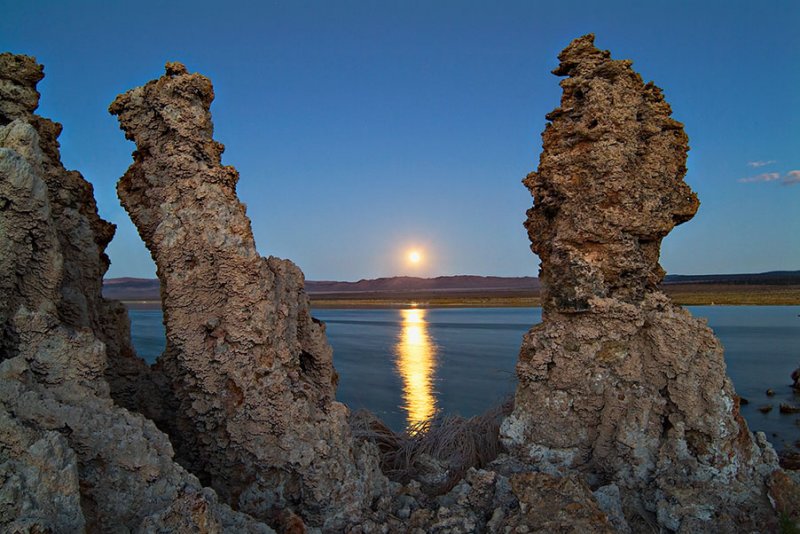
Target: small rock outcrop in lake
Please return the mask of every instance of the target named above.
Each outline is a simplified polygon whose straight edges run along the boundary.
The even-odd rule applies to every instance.
[[[575,40],[559,55],[560,65],[553,73],[563,77],[561,106],[548,115],[539,167],[523,181],[535,198],[526,223],[533,250],[542,260],[540,276],[543,282],[543,321],[525,336],[517,368],[519,380],[514,413],[502,424],[503,441],[515,457],[553,475],[578,470],[592,486],[618,487],[626,519],[635,532],[654,522],[661,528],[683,532],[769,530],[777,524],[767,496],[767,481],[778,468],[776,455],[762,434],[752,435],[740,414],[733,388],[726,374],[722,347],[706,324],[675,305],[657,288],[664,273],[658,263],[660,242],[674,226],[690,219],[699,206],[696,196],[683,181],[688,143],[681,123],[674,120],[660,90],[632,70],[630,61],[611,60],[609,52],[596,49],[590,34]]]
[[[144,369],[131,350],[126,314],[119,304],[100,298],[101,279],[109,263],[103,251],[115,228],[98,216],[91,187],[78,172],[65,170],[60,161],[58,138],[62,126],[35,114],[39,97],[36,86],[44,71],[33,58],[5,53],[0,54],[0,295],[0,455],[0,528],[3,532],[160,531],[215,530],[228,529],[249,532],[272,532],[268,528],[218,502],[215,494],[173,461],[170,441],[152,422],[115,404],[108,383],[125,384],[128,380],[119,369]]]
[[[168,63],[165,76],[117,97],[109,111],[118,117],[127,138],[137,143],[133,164],[118,183],[118,194],[157,264],[168,344],[157,368],[169,381],[174,404],[169,418],[156,422],[170,434],[179,461],[233,506],[258,518],[268,518],[280,509],[292,509],[313,525],[334,529],[359,517],[385,483],[373,446],[354,442],[347,425],[347,408],[334,400],[337,378],[323,325],[311,317],[302,271],[288,260],[259,257],[244,206],[236,197],[237,170],[221,164],[222,145],[212,138],[213,127],[209,108],[214,96],[211,82],[200,74],[189,74],[180,63]]]

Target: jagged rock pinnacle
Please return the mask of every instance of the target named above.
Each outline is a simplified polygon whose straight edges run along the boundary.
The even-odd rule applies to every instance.
[[[157,366],[170,383],[175,411],[158,423],[170,432],[179,461],[215,489],[231,505],[263,520],[282,508],[297,511],[310,524],[334,528],[357,518],[373,497],[373,489],[385,481],[377,468],[377,456],[364,453],[352,440],[347,423],[347,408],[334,400],[336,376],[323,325],[311,318],[302,271],[289,261],[258,256],[248,217],[236,194],[237,171],[219,162],[224,147],[213,139],[213,126],[209,109],[214,96],[211,82],[200,74],[191,74],[179,63],[167,63],[165,76],[119,96],[110,107],[128,138],[137,143],[134,162],[118,185],[118,194],[157,264],[166,327],[167,347]]]
[[[143,416],[119,406],[135,401],[133,393],[143,392],[139,379],[147,375],[147,366],[131,351],[126,310],[121,304],[101,298],[101,280],[109,262],[103,251],[115,228],[98,216],[91,185],[77,172],[65,170],[60,160],[57,139],[61,126],[34,113],[39,97],[36,86],[44,71],[33,58],[4,53],[0,55],[0,296],[0,474],[0,530],[4,532],[91,532],[115,530],[129,532],[225,530],[268,534],[272,529],[230,509],[172,459],[172,447],[167,437]]]
[[[656,85],[644,83],[639,75],[631,69],[631,62],[611,59],[609,52],[595,49],[592,34],[572,42],[559,56],[560,64],[554,73],[567,78],[561,82],[563,93],[560,106],[546,116],[550,122],[543,133],[543,149],[538,170],[523,180],[535,199],[525,224],[534,250],[542,260],[540,277],[545,287],[544,308],[560,311],[581,311],[587,309],[591,297],[613,297],[629,302],[638,302],[660,282],[664,274],[658,263],[660,242],[674,226],[691,219],[699,205],[696,196],[683,181],[688,143],[682,124],[671,118],[671,110]]]
[[[776,455],[762,434],[754,437],[741,416],[731,382],[726,375],[721,345],[707,326],[673,304],[657,287],[664,274],[658,263],[661,240],[674,226],[690,219],[698,208],[698,200],[683,180],[689,140],[656,86],[644,83],[628,61],[613,60],[608,52],[595,49],[592,34],[574,40],[560,55],[556,75],[563,76],[561,105],[548,115],[539,167],[523,181],[535,198],[526,223],[533,250],[541,257],[544,321],[524,336],[517,369],[519,379],[514,412],[502,425],[503,440],[516,458],[548,473],[582,472],[592,487],[604,486],[620,494],[625,516],[635,532],[649,528],[643,514],[650,514],[660,528],[684,532],[769,530],[775,526],[774,514],[764,497],[770,476],[777,471]]]

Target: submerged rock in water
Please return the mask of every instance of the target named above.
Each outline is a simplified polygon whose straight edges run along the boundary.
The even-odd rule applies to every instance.
[[[62,126],[34,114],[39,101],[36,86],[44,71],[33,58],[0,53],[0,287],[3,297],[0,307],[0,456],[0,528],[3,532],[160,531],[186,530],[264,532],[272,530],[218,502],[215,494],[173,461],[170,440],[150,421],[119,406],[112,399],[113,385],[130,383],[120,369],[146,369],[130,349],[126,314],[119,304],[100,298],[101,278],[109,264],[104,249],[115,229],[98,216],[91,186],[75,171],[66,171],[60,161],[57,138]]]
[[[766,496],[766,483],[778,467],[775,453],[762,434],[753,437],[739,412],[737,398],[725,371],[722,346],[705,323],[673,304],[657,287],[664,274],[658,263],[660,242],[675,225],[690,220],[699,206],[696,196],[683,181],[688,144],[682,125],[673,118],[660,90],[632,70],[630,61],[611,60],[609,52],[596,49],[591,34],[574,40],[559,56],[561,64],[553,73],[568,77],[561,82],[563,93],[560,107],[548,115],[539,168],[523,181],[535,198],[526,223],[533,250],[542,260],[540,275],[543,282],[543,322],[525,335],[517,368],[519,380],[514,413],[502,424],[503,441],[515,457],[557,476],[577,469],[593,487],[613,484],[619,487],[624,513],[634,531],[652,521],[661,528],[683,532],[761,530],[774,528],[777,520]]]
[[[258,255],[247,215],[236,194],[237,170],[220,162],[224,147],[212,138],[213,127],[209,108],[214,95],[210,80],[199,74],[189,74],[180,63],[167,63],[165,76],[119,96],[110,107],[128,138],[135,142],[134,162],[118,184],[118,194],[155,261],[160,282],[168,346],[157,367],[170,383],[173,406],[168,417],[156,422],[170,434],[179,461],[217,491],[231,506],[264,519],[285,508],[292,509],[313,525],[336,529],[358,518],[386,482],[378,467],[377,455],[371,445],[354,443],[347,422],[347,408],[334,400],[337,378],[323,324],[311,317],[302,271],[290,261]]]
[[[779,408],[780,413],[785,414],[791,414],[800,413],[800,406],[794,404],[786,403],[780,403]]]
[[[779,454],[780,464],[784,469],[793,470],[797,471],[800,470],[800,452],[788,450],[784,450]]]

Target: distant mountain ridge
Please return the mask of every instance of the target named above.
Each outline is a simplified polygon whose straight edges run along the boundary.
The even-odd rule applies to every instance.
[[[483,289],[500,290],[538,290],[541,286],[537,277],[507,277],[460,275],[453,276],[443,276],[432,278],[424,278],[403,276],[372,279],[363,279],[356,282],[322,281],[306,281],[306,290],[309,294],[320,293],[371,292],[438,291],[454,291]]]
[[[541,286],[539,279],[535,277],[507,277],[464,275],[425,278],[402,276],[360,280],[355,282],[331,281],[306,281],[306,290],[310,295],[374,293],[399,293],[419,291],[434,292],[475,292],[483,290],[498,292],[538,292]],[[723,284],[746,285],[800,285],[800,270],[795,271],[774,271],[762,273],[743,274],[695,275],[666,275],[664,285],[679,284]],[[103,294],[106,298],[120,300],[160,300],[160,288],[158,279],[124,277],[104,279]]]
[[[743,284],[762,285],[792,285],[800,283],[800,271],[771,271],[769,272],[750,274],[726,274],[704,275],[667,275],[664,280],[664,284],[689,283]]]
[[[160,300],[160,284],[158,279],[125,277],[117,278],[104,279],[102,291],[104,297],[109,299],[120,300]]]

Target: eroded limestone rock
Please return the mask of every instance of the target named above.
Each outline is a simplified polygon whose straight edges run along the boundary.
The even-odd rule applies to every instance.
[[[28,428],[5,410],[0,410],[0,442],[2,449],[0,456],[0,524],[9,532],[39,532],[57,531],[80,532],[85,529],[85,519],[81,507],[77,461],[76,455],[62,435],[55,431]]]
[[[236,194],[237,170],[221,164],[222,145],[212,138],[213,128],[209,108],[214,95],[210,80],[199,74],[189,74],[180,63],[167,63],[165,76],[119,96],[110,107],[128,138],[137,144],[133,164],[118,184],[118,194],[154,258],[161,287],[168,346],[157,367],[169,380],[174,404],[168,418],[157,422],[170,433],[179,461],[220,493],[226,502],[257,517],[266,518],[283,508],[295,509],[309,524],[335,528],[358,518],[384,482],[370,445],[354,444],[346,421],[347,409],[334,400],[336,377],[323,325],[311,317],[302,273],[291,261],[258,256],[248,217]]]
[[[22,307],[14,318],[15,325],[23,333],[18,356],[0,363],[0,412],[7,418],[1,422],[3,458],[26,484],[18,484],[13,480],[2,489],[4,501],[10,496],[19,495],[33,501],[33,506],[18,500],[9,525],[34,523],[59,532],[80,530],[82,523],[89,532],[110,531],[114,528],[144,529],[153,522],[164,522],[173,509],[186,509],[185,525],[204,526],[214,521],[238,525],[243,532],[272,532],[268,528],[218,502],[215,493],[203,488],[197,479],[172,460],[173,452],[169,440],[151,421],[117,406],[111,400],[103,374],[106,361],[105,347],[89,330],[75,331],[56,322],[51,315],[29,312]],[[26,448],[18,445],[23,428],[28,433],[35,432],[40,439]],[[194,504],[185,502],[187,493],[194,495]]]
[[[136,366],[135,355],[120,352],[130,346],[126,315],[117,304],[100,298],[100,282],[108,263],[103,251],[114,227],[98,217],[90,185],[75,171],[66,171],[60,163],[56,138],[61,126],[34,114],[39,96],[34,86],[43,77],[42,68],[33,58],[0,53],[0,295],[0,349],[0,529],[4,532],[128,532],[164,530],[272,532],[267,526],[218,502],[216,495],[172,460],[173,452],[168,438],[150,421],[115,404],[106,377],[119,378],[117,363],[127,357]]]
[[[516,457],[556,476],[578,469],[594,487],[615,484],[619,489],[625,515],[634,532],[657,523],[659,527],[684,532],[767,530],[776,527],[775,516],[767,498],[765,482],[778,468],[775,453],[762,435],[753,436],[739,413],[738,401],[725,371],[722,347],[706,324],[675,305],[656,288],[664,273],[658,264],[660,241],[675,225],[692,218],[699,201],[683,181],[688,144],[681,123],[674,120],[660,90],[632,70],[630,61],[611,60],[609,52],[596,49],[591,34],[575,40],[559,55],[560,65],[553,73],[564,77],[561,105],[548,116],[539,168],[523,181],[535,198],[526,223],[533,249],[542,259],[540,275],[544,283],[543,320],[524,337],[517,370],[519,379],[514,413],[502,425],[503,441]]]
[[[0,304],[0,330],[3,334],[0,344],[0,359],[14,355],[13,341],[18,336],[9,321],[23,299],[32,310],[50,306],[63,324],[77,328],[90,328],[106,345],[109,362],[106,377],[118,402],[129,408],[138,408],[136,398],[154,399],[155,394],[147,379],[147,367],[131,348],[127,313],[120,303],[101,298],[102,278],[110,263],[104,251],[115,230],[115,226],[99,217],[91,185],[78,172],[65,169],[60,160],[58,137],[62,129],[62,125],[34,114],[39,98],[35,85],[44,77],[43,68],[31,57],[2,53],[0,57],[0,146],[5,147],[2,172],[7,179],[0,186],[10,212],[4,214],[4,237],[0,250],[0,288],[6,297]],[[20,188],[27,188],[30,194],[20,196]],[[46,227],[50,235],[40,235]]]
[[[519,497],[520,509],[518,516],[508,523],[515,527],[525,525],[535,532],[583,533],[588,532],[610,534],[615,532],[610,522],[599,506],[586,482],[578,475],[574,473],[564,476],[555,476],[544,473],[526,473],[512,476],[510,480],[514,493]]]
[[[613,524],[608,514],[620,508],[618,496],[607,486],[593,493],[581,475],[575,472],[563,477],[532,471],[530,466],[523,467],[522,471],[508,470],[513,460],[501,457],[486,469],[470,468],[461,481],[446,494],[435,497],[425,493],[417,481],[406,484],[396,495],[383,495],[376,504],[374,513],[351,533],[389,532],[407,532],[417,534],[444,532],[455,534],[487,533],[498,534],[533,532],[588,533],[630,532],[623,516]]]
[[[543,298],[548,308],[563,311],[577,311],[588,308],[591,297],[607,297],[626,302],[638,302],[661,281],[664,273],[658,263],[660,242],[674,226],[691,218],[699,206],[696,196],[683,181],[688,143],[682,124],[671,118],[671,108],[664,100],[660,89],[651,83],[644,84],[639,74],[631,69],[631,61],[611,61],[609,52],[596,49],[590,37],[574,40],[559,56],[560,64],[553,74],[568,77],[561,82],[563,92],[560,106],[546,116],[549,121],[542,136],[544,148],[538,169],[523,181],[536,199],[525,224],[534,250],[542,260],[540,278],[544,285]]]

